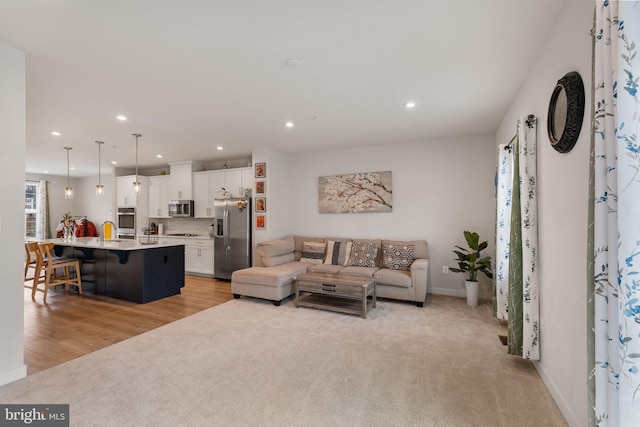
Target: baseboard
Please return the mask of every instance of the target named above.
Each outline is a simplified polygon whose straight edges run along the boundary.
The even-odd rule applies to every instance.
[[[27,368],[24,364],[18,368],[11,371],[6,372],[0,375],[0,386],[7,384],[20,379],[26,377],[27,373]]]
[[[540,362],[534,361],[533,363],[539,375],[555,402],[567,422],[569,426],[576,427],[586,425],[586,413],[582,423],[580,422],[567,403],[553,381],[548,374]],[[586,395],[584,398],[587,399]]]
[[[452,296],[460,298],[466,298],[466,291],[463,289],[438,288],[437,288],[430,288],[432,294],[439,295]],[[478,299],[492,299],[491,293],[485,292],[479,292]]]

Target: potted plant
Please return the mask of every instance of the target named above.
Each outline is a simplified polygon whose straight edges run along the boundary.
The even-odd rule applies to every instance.
[[[467,294],[467,304],[471,306],[476,306],[478,299],[478,288],[479,286],[477,278],[478,273],[481,272],[489,278],[493,278],[491,267],[491,257],[487,256],[483,257],[481,253],[489,244],[485,241],[480,242],[479,234],[475,232],[464,231],[464,235],[469,249],[458,246],[454,246],[459,249],[453,251],[457,256],[458,268],[450,268],[450,271],[458,273],[468,273],[465,281],[465,285]]]

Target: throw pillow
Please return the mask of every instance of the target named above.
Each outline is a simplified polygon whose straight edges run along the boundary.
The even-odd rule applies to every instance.
[[[321,264],[325,257],[325,253],[326,247],[325,243],[311,242],[303,242],[303,248],[302,255],[300,261],[315,264]]]
[[[378,249],[378,248],[370,243],[366,242],[362,242],[354,241],[352,247],[348,263],[348,265],[352,266],[371,267],[375,267],[375,261]]]
[[[349,259],[349,255],[351,251],[352,243],[351,241],[342,242],[329,240],[327,243],[327,252],[325,257],[324,264],[336,265],[340,265],[344,266],[347,265]]]
[[[396,270],[409,270],[410,267],[413,261],[413,257],[414,245],[383,244],[383,266],[386,268]]]

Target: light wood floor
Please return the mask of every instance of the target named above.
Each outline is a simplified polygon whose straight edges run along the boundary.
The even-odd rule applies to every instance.
[[[64,293],[64,286],[49,290],[47,302],[43,302],[41,292],[36,293],[35,301],[31,297],[31,289],[25,288],[24,307],[25,361],[28,375],[55,366],[195,313],[231,300],[232,296],[229,282],[193,276],[186,276],[185,285],[180,295],[145,304],[137,304],[90,294]]]

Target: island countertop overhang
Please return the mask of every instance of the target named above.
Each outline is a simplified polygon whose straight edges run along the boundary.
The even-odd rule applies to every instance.
[[[143,244],[136,240],[121,240],[117,241],[92,237],[77,237],[72,239],[55,238],[46,240],[46,242],[54,243],[55,245],[82,248],[98,249],[117,250],[129,251],[142,250],[164,247],[183,246],[185,243],[173,241],[170,239],[163,239],[153,244]]]

